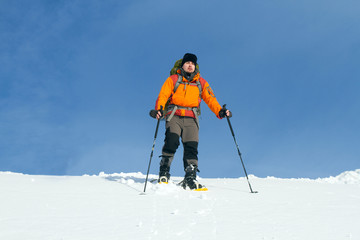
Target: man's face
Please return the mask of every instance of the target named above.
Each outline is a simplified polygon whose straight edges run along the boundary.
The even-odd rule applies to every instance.
[[[189,61],[187,62],[185,62],[182,68],[183,68],[185,72],[189,73],[193,73],[195,70],[195,64],[193,62]]]

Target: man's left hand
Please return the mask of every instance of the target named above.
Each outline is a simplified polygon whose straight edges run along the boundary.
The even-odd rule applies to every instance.
[[[231,111],[230,111],[226,109],[221,109],[219,112],[219,116],[220,118],[229,117],[229,118],[233,116],[232,115]]]

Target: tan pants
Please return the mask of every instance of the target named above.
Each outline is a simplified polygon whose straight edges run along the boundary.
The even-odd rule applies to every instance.
[[[199,129],[197,124],[196,119],[189,117],[183,117],[175,115],[170,119],[172,120],[166,122],[166,130],[164,144],[162,151],[162,159],[160,163],[161,166],[167,165],[169,168],[174,157],[175,152],[180,144],[179,140],[180,136],[183,144],[184,150],[183,163],[184,161],[184,169],[191,164],[198,167],[198,151],[199,133]]]

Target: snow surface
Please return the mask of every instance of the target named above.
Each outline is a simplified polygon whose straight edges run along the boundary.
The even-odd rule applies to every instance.
[[[101,173],[97,176],[37,176],[6,172],[0,172],[0,239],[9,240],[68,240],[157,239],[200,239],[293,240],[325,240],[360,239],[360,168],[359,170],[344,172],[338,176],[321,179],[281,179],[273,177],[261,178],[250,176],[250,182],[253,189],[260,192],[256,194],[249,193],[249,187],[245,178],[227,179],[212,179],[202,178],[198,180],[210,189],[206,192],[185,191],[173,183],[166,185],[162,184],[148,183],[146,195],[141,195],[144,186],[145,176],[140,173],[125,173],[109,174]],[[174,182],[180,181],[181,177],[173,177]],[[149,178],[156,178],[155,174]]]

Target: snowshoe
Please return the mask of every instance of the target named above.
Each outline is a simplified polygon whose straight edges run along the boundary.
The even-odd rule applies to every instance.
[[[181,185],[185,190],[190,189],[188,190],[199,191],[207,191],[208,189],[203,185],[198,182],[195,178],[191,177],[186,177],[181,183]]]
[[[186,167],[185,172],[186,172],[184,180],[181,183],[181,185],[185,190],[188,189],[196,191],[207,191],[208,189],[203,185],[199,183],[196,179],[196,174],[198,170],[197,168],[198,167],[191,164],[190,165]]]

